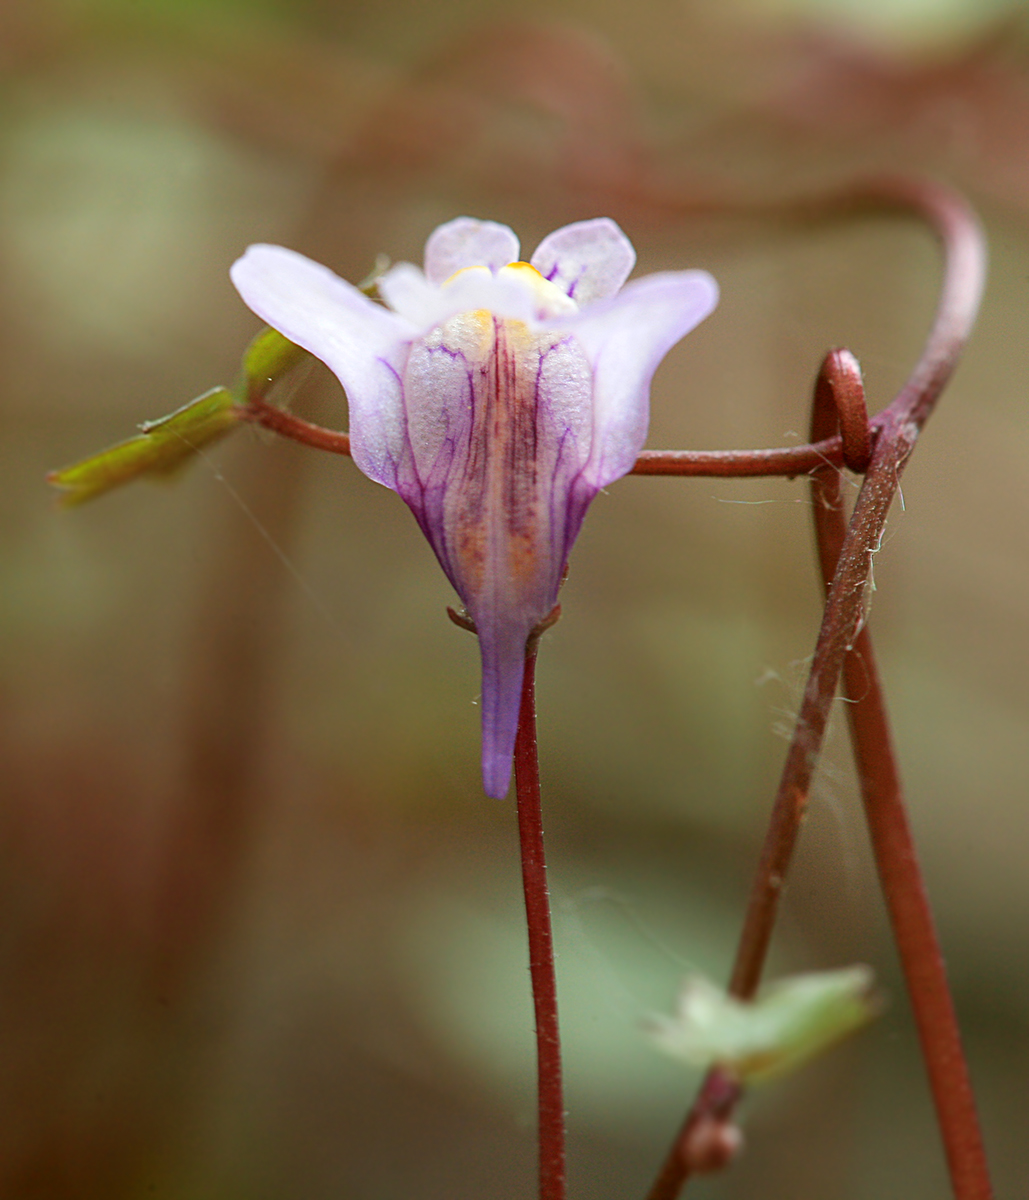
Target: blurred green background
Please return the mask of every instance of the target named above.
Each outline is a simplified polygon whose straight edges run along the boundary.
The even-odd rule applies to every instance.
[[[641,271],[704,266],[723,286],[720,309],[671,354],[654,381],[651,447],[775,446],[804,438],[811,379],[826,348],[846,343],[862,359],[873,407],[885,405],[917,356],[935,303],[940,268],[931,237],[911,219],[875,215],[805,228],[688,214],[689,202],[717,191],[770,200],[884,168],[932,172],[966,190],[989,226],[993,263],[983,316],[955,382],[919,445],[878,559],[873,616],[913,813],[977,1083],[1000,1195],[1023,1195],[1029,1170],[1029,864],[1027,636],[1029,489],[1024,357],[1029,323],[1029,28],[1023,3],[683,0],[566,0],[529,6],[467,0],[3,0],[0,15],[0,348],[4,370],[0,566],[0,1196],[22,1199],[503,1200],[532,1196],[535,1167],[531,1024],[513,809],[479,795],[476,645],[444,618],[449,588],[403,504],[341,461],[246,431],[212,450],[175,486],[137,485],[73,512],[56,510],[42,477],[231,376],[256,323],[229,285],[227,267],[250,241],[282,241],[359,280],[381,252],[416,261],[433,227],[460,212],[511,223],[526,250],[561,223],[608,213],[638,247]],[[820,613],[802,482],[628,479],[597,499],[575,551],[560,622],[540,654],[541,744],[568,1072],[572,1198],[641,1197],[692,1094],[695,1078],[648,1047],[639,1026],[691,969],[724,976]],[[747,1153],[728,1174],[696,1184],[697,1197],[775,1200],[934,1200],[947,1192],[938,1141],[858,811],[841,715],[824,759],[777,940],[776,970],[871,962],[892,999],[886,1015],[849,1045],[747,1102]],[[346,404],[320,367],[291,395],[296,411],[341,428]]]

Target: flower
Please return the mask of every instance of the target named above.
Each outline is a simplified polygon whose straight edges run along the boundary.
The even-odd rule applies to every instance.
[[[624,284],[635,263],[635,250],[617,225],[607,218],[577,222],[547,236],[527,263],[519,260],[519,240],[506,225],[460,217],[436,229],[426,244],[424,272],[411,264],[399,263],[378,280],[384,308],[319,264],[281,246],[252,245],[231,269],[232,280],[247,305],[269,325],[326,363],[347,392],[352,458],[366,476],[396,491],[407,502],[477,630],[482,662],[482,763],[485,792],[502,799],[509,787],[527,640],[554,607],[572,543],[595,493],[631,470],[647,435],[650,378],[667,351],[715,308],[718,287],[705,271],[667,272]]]

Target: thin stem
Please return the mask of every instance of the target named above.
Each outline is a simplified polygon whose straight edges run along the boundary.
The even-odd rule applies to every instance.
[[[844,667],[845,694],[854,702],[848,709],[852,740],[875,859],[916,1022],[954,1193],[958,1200],[990,1200],[993,1194],[974,1094],[942,956],[897,773],[884,700],[868,632],[862,630]]]
[[[270,404],[257,395],[252,394],[241,408],[247,419],[272,431],[309,447],[347,456],[351,454],[349,434],[333,431],[306,421],[283,409]]]
[[[906,811],[883,693],[868,627],[862,628],[844,662],[844,687],[851,738],[875,859],[913,1009],[955,1196],[963,1200],[989,1200],[992,1192],[976,1106],[942,954]],[[811,475],[813,511],[823,583],[827,593],[834,576],[846,529],[839,472],[825,467]],[[812,438],[820,437],[851,406],[829,395],[835,376],[823,370],[812,418]]]
[[[825,464],[843,465],[842,440],[837,436],[819,442],[792,447],[770,449],[714,451],[642,450],[630,474],[641,475],[713,476],[724,477],[796,476],[807,473]]]
[[[727,1166],[739,1144],[738,1135],[734,1136],[733,1116],[743,1093],[739,1082],[718,1066],[709,1070],[648,1195],[648,1200],[675,1200],[685,1182],[694,1175],[720,1170]]]
[[[911,448],[904,438],[880,438],[841,549],[800,710],[782,774],[730,984],[731,993],[742,999],[752,996],[758,984],[778,910],[778,904],[801,825],[844,658],[864,618],[865,593],[871,571],[871,557],[877,548],[902,467]]]
[[[945,275],[935,319],[921,357],[904,388],[875,423],[876,434],[867,473],[838,554],[808,680],[771,816],[743,927],[729,990],[743,1000],[753,995],[759,982],[778,912],[779,900],[799,833],[830,710],[845,660],[864,622],[865,597],[873,557],[880,544],[886,518],[904,468],[923,425],[956,364],[977,312],[985,275],[985,245],[976,217],[958,195],[933,184],[884,179],[868,186],[866,197],[914,208],[939,233],[945,250]],[[710,1073],[649,1193],[649,1200],[673,1200],[697,1166],[689,1158],[688,1134],[694,1122],[710,1113]],[[961,1177],[953,1175],[958,1200],[985,1200],[990,1186],[969,1152]],[[840,451],[850,459],[863,459],[867,448],[851,412],[844,412]],[[713,1114],[725,1124],[731,1119],[731,1110]],[[823,374],[818,381],[821,392],[829,385]],[[824,437],[829,430],[820,426],[816,432]]]
[[[678,451],[646,450],[641,453],[631,473],[641,475],[746,476],[794,476],[807,473],[825,464],[843,465],[842,440],[837,436],[814,444],[772,449],[715,451]],[[285,410],[270,404],[257,395],[252,395],[242,409],[247,419],[280,435],[312,448],[347,456],[351,454],[349,435],[306,421]]]
[[[529,960],[535,1013],[538,1087],[539,1200],[564,1200],[566,1187],[565,1154],[565,1124],[555,970],[543,836],[534,695],[536,650],[534,645],[527,651],[514,759],[523,884],[529,941]]]

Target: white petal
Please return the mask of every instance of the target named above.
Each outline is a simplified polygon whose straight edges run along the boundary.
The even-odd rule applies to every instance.
[[[628,285],[613,299],[584,312],[572,332],[589,359],[594,375],[594,418],[592,451],[582,477],[595,488],[603,487],[630,471],[645,441],[649,417],[649,387],[654,372],[668,350],[715,308],[719,291],[713,278],[703,271],[652,274]]]
[[[458,271],[471,266],[486,266],[494,273],[501,267],[519,259],[519,241],[513,231],[506,226],[490,221],[481,221],[467,217],[459,217],[437,228],[430,236],[426,244],[424,263],[426,276],[431,283],[440,284]]]
[[[413,265],[401,262],[381,277],[378,284],[380,293],[393,310],[408,320],[423,334],[461,313],[486,310],[498,317],[510,317],[530,322],[536,318],[537,300],[534,288],[515,274],[503,274],[496,277],[484,266],[463,268],[442,287],[434,285]]]
[[[618,292],[635,265],[636,255],[631,243],[615,222],[606,217],[570,224],[548,235],[534,253],[531,263],[543,277],[558,286],[582,307],[594,301],[612,296]]]
[[[423,272],[411,263],[398,263],[382,275],[377,282],[379,293],[388,306],[421,330],[429,329],[439,322],[441,307],[441,290],[437,285],[430,283]]]
[[[405,443],[401,380],[411,340],[417,332],[407,321],[376,304],[325,267],[281,246],[254,245],[233,266],[229,274],[246,304],[268,324],[324,362],[338,378],[347,392],[352,455],[360,470],[376,481],[395,488],[397,468]]]

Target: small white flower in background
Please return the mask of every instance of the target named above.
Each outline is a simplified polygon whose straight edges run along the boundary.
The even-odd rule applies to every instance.
[[[507,226],[461,217],[436,229],[426,244],[424,269],[399,263],[377,281],[384,308],[322,266],[282,246],[252,245],[232,269],[232,279],[247,305],[273,328],[326,363],[347,390],[352,458],[366,476],[398,492],[412,510],[478,632],[482,662],[483,779],[487,794],[500,798],[508,791],[528,636],[551,612],[586,509],[598,491],[631,470],[647,435],[650,379],[667,351],[716,307],[715,281],[705,271],[665,272],[624,284],[635,263],[635,251],[618,226],[606,217],[572,224],[545,237],[529,263],[519,261],[519,241]]]
[[[646,1030],[661,1050],[693,1066],[705,1069],[714,1065],[723,1066],[743,1082],[759,1082],[791,1070],[870,1021],[881,1008],[872,990],[873,974],[868,966],[859,965],[839,970],[801,974],[769,984],[752,1003],[739,1001],[701,976],[688,978],[681,990],[674,1017],[656,1016],[649,1019]]]

